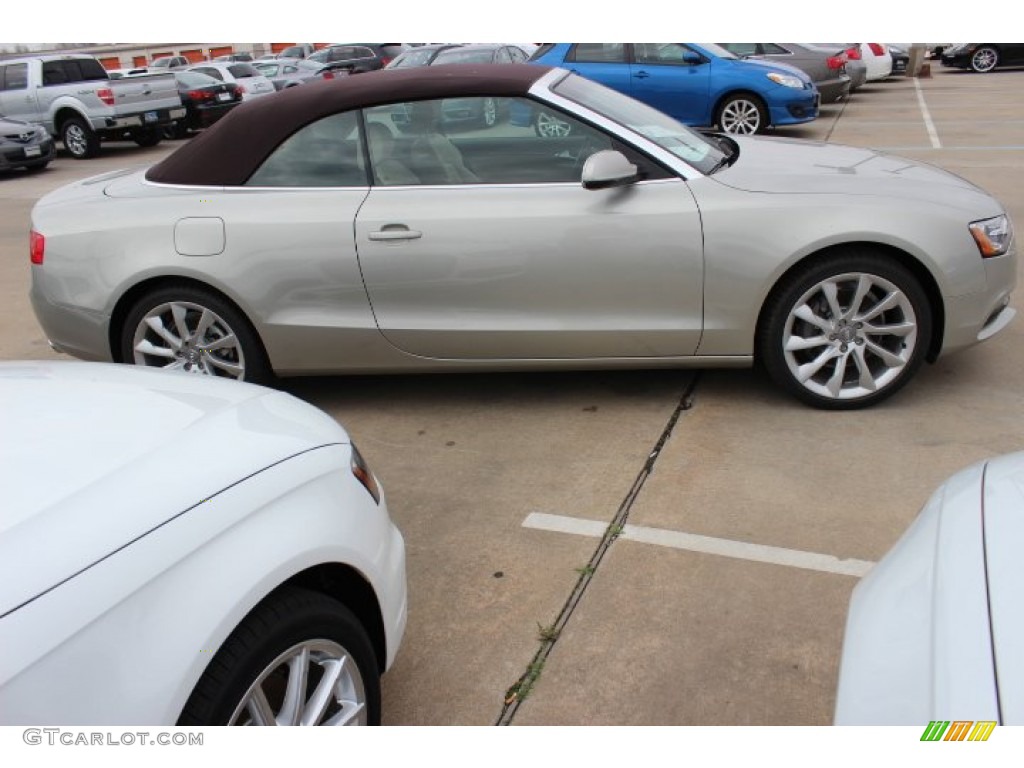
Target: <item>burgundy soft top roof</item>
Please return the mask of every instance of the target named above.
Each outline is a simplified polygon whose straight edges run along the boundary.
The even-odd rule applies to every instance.
[[[153,182],[193,185],[233,186],[243,184],[281,142],[300,128],[316,120],[342,111],[389,103],[460,96],[522,96],[551,68],[532,64],[454,64],[403,69],[381,70],[330,80],[311,82],[251,101],[234,109],[222,119],[147,171],[146,178]]]

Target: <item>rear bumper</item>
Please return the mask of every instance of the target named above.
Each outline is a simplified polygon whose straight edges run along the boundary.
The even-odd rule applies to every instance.
[[[45,295],[39,284],[46,279],[40,275],[40,267],[34,267],[30,299],[35,315],[51,346],[55,351],[65,353],[84,360],[104,362],[112,362],[112,357],[108,339],[109,317],[78,307],[70,307],[53,303]]]
[[[100,132],[109,131],[117,132],[125,129],[168,125],[176,120],[183,118],[187,114],[184,106],[175,107],[151,110],[135,114],[102,118],[98,121],[94,121],[93,128]]]

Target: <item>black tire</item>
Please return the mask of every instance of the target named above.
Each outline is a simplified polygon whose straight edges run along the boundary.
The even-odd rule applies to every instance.
[[[184,120],[178,120],[161,128],[161,135],[163,139],[172,140],[181,140],[187,138],[190,129]]]
[[[343,666],[362,684],[353,686],[354,713],[362,705],[362,724],[379,725],[381,717],[380,674],[377,659],[366,631],[355,616],[341,603],[318,593],[286,586],[273,593],[254,608],[231,634],[213,657],[189,698],[178,720],[178,727],[228,725],[237,711],[236,724],[243,724],[249,715],[242,705],[247,693],[261,676],[275,668],[275,662],[287,651],[302,643],[324,641],[340,647],[351,666]],[[275,677],[285,669],[282,665],[269,675],[263,688],[274,714],[281,714],[281,698],[275,695]],[[313,665],[307,687],[307,696],[317,683],[317,667]]]
[[[784,278],[768,298],[761,315],[755,341],[755,355],[774,381],[804,402],[821,409],[842,410],[869,407],[891,396],[909,381],[923,362],[932,334],[931,306],[922,285],[906,267],[870,248],[850,247],[808,263]],[[836,317],[824,285],[834,283],[840,317]],[[859,289],[866,290],[854,306]]]
[[[62,141],[68,153],[75,159],[86,159],[94,157],[99,154],[100,142],[98,135],[81,117],[68,118],[61,126],[60,131]]]
[[[748,93],[738,93],[727,96],[718,106],[715,115],[715,125],[723,132],[740,135],[750,135],[762,133],[769,127],[770,120],[768,111],[762,99],[754,94]]]
[[[150,147],[158,145],[162,139],[162,133],[159,128],[153,127],[151,128],[141,128],[133,130],[130,134],[131,140],[141,147]]]
[[[979,73],[986,73],[991,71],[997,67],[999,63],[999,54],[998,50],[991,46],[981,46],[972,53],[970,64],[973,71]]]
[[[275,381],[263,347],[249,320],[230,303],[211,290],[190,285],[167,285],[143,295],[129,310],[118,333],[121,360],[126,363],[154,367],[176,366],[192,373],[194,368],[209,374],[268,385]],[[174,326],[172,303],[186,308],[185,324],[189,330],[195,330],[203,309],[211,312],[216,318],[200,339],[191,338],[189,347],[178,350],[181,354],[169,355],[148,354],[136,351],[136,345],[148,339],[152,345],[170,351],[172,346],[143,324],[145,318],[153,314],[164,319],[164,326]],[[233,335],[235,342],[228,346],[207,351],[201,348]],[[240,376],[234,369],[241,368]]]

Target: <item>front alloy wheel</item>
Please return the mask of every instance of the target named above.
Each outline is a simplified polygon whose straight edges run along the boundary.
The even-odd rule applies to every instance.
[[[766,128],[767,120],[764,109],[758,101],[752,97],[737,96],[731,98],[721,106],[716,122],[721,130],[726,133],[742,135],[751,135],[761,132]]]
[[[285,651],[265,667],[243,696],[228,721],[228,725],[285,726],[318,726],[366,725],[368,715],[365,687],[358,667],[348,651],[336,642],[324,639],[314,639],[298,643]]]
[[[238,625],[213,656],[186,703],[177,724],[181,726],[235,725],[240,726],[325,726],[378,725],[381,719],[380,698],[380,666],[370,636],[355,614],[339,601],[322,594],[285,585],[266,597]]]
[[[914,278],[899,265],[875,257],[834,260],[793,279],[771,304],[759,335],[759,354],[772,377],[804,401],[822,408],[840,409],[864,407],[885,399],[906,383],[922,361],[930,336],[930,318],[925,295]]]
[[[995,68],[998,62],[998,52],[994,49],[990,47],[981,47],[975,51],[971,58],[971,67],[975,72],[984,73],[989,72]]]

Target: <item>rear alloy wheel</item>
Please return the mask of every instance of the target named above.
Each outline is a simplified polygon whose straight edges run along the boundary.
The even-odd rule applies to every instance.
[[[763,132],[768,126],[768,113],[762,102],[757,96],[742,94],[728,97],[718,108],[715,122],[719,129],[726,133],[742,135],[750,135]]]
[[[973,54],[971,58],[971,69],[976,72],[981,73],[989,72],[997,66],[999,59],[999,54],[997,50],[991,47],[984,46],[977,49]]]
[[[62,140],[66,150],[74,159],[86,159],[94,157],[99,153],[100,145],[99,138],[96,133],[82,118],[75,117],[69,119],[62,124],[60,131]]]
[[[248,322],[233,307],[213,293],[192,287],[161,289],[142,297],[128,313],[121,334],[121,355],[125,362],[194,374],[223,377],[265,384],[271,377],[264,352]]]
[[[550,113],[543,111],[537,113],[534,122],[534,127],[537,135],[544,138],[559,138],[569,136],[572,132],[572,128],[571,124]]]
[[[900,265],[871,251],[851,250],[818,262],[793,275],[768,302],[758,331],[757,354],[774,380],[804,402],[825,409],[853,409],[869,406],[886,399],[907,383],[922,362],[931,337],[931,317],[927,297],[914,276]]]
[[[380,674],[370,638],[356,617],[342,604],[319,593],[287,587],[275,592],[258,605],[224,642],[193,691],[179,719],[178,726],[240,725],[314,726],[378,725],[380,721]]]

